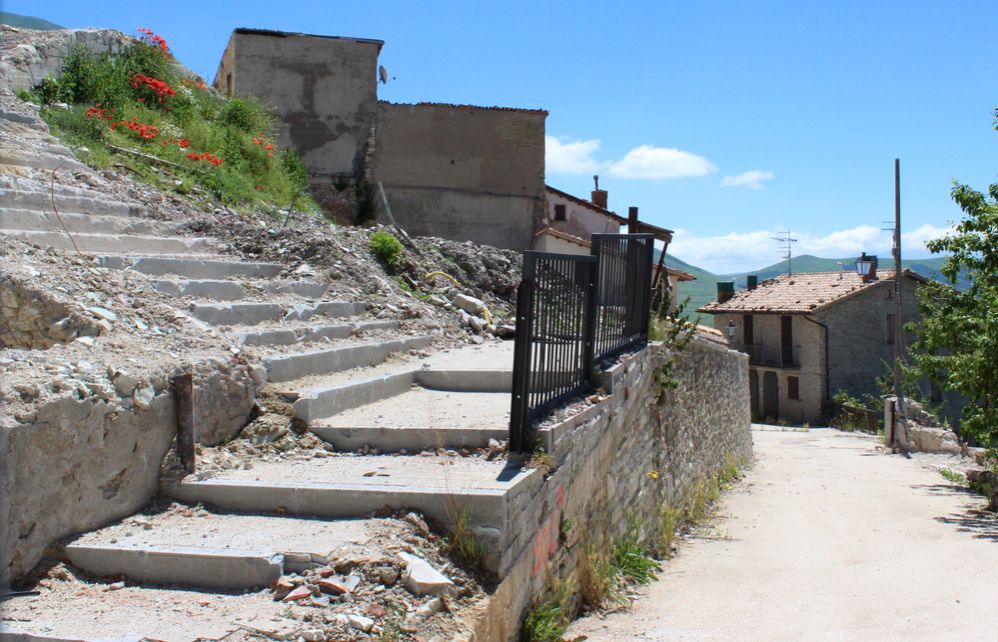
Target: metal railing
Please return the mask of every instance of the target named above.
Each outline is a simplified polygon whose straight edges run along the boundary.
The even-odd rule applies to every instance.
[[[600,234],[592,236],[592,254],[588,256],[533,252],[524,252],[523,277],[518,290],[510,427],[510,452],[527,452],[533,449],[531,423],[563,401],[591,389],[594,367],[647,340],[650,311],[653,236],[649,234]]]
[[[592,243],[591,254],[598,258],[597,288],[594,325],[594,358],[596,362],[603,362],[647,340],[650,311],[650,289],[654,238],[652,234],[594,234],[591,239]]]
[[[591,388],[592,354],[592,315],[588,312],[593,306],[597,258],[593,256],[570,255],[525,251],[522,280],[518,289],[510,428],[510,452],[523,452],[533,450],[528,433],[532,421],[562,401]]]

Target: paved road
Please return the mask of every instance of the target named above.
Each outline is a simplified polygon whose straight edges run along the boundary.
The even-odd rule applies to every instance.
[[[568,634],[588,636],[589,640],[979,640],[998,640],[998,519],[976,511],[984,501],[946,482],[929,464],[940,459],[911,459],[878,453],[875,438],[818,428],[809,432],[754,431],[756,464],[747,477],[723,497],[710,537],[686,543],[630,612],[579,620]]]

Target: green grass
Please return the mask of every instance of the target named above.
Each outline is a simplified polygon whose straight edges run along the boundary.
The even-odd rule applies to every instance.
[[[969,484],[967,478],[963,475],[949,468],[944,468],[939,470],[940,475],[949,481],[960,486],[967,487]]]
[[[368,246],[371,253],[381,260],[394,271],[398,267],[404,247],[400,241],[393,235],[387,231],[379,230],[370,235]]]
[[[93,167],[120,167],[156,187],[182,194],[200,193],[212,201],[238,207],[288,207],[294,202],[297,210],[319,211],[307,193],[308,173],[295,151],[278,148],[273,138],[274,116],[252,97],[223,97],[181,67],[155,35],[148,34],[117,55],[94,54],[80,47],[69,55],[60,76],[45,79],[32,92],[22,92],[19,97],[43,104],[42,116],[56,135],[72,146],[89,150],[80,157]],[[52,108],[51,103],[68,102],[70,109]]]

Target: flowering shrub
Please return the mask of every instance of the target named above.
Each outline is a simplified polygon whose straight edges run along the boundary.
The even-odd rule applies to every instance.
[[[34,92],[43,103],[68,102],[75,106],[68,110],[44,109],[43,116],[61,136],[103,152],[89,156],[88,161],[101,166],[120,152],[118,146],[143,152],[128,159],[142,178],[188,195],[193,184],[199,185],[198,198],[214,198],[231,205],[263,202],[278,205],[309,203],[309,197],[301,192],[308,184],[308,171],[294,151],[281,149],[272,133],[273,115],[262,103],[249,97],[227,98],[219,95],[201,79],[187,74],[176,64],[165,39],[144,28],[139,30],[140,39],[118,54],[93,53],[81,46],[71,53],[60,76],[50,82],[48,95],[40,88]],[[146,171],[140,166],[152,163],[150,156],[169,162],[157,166],[155,171]]]
[[[139,33],[143,34],[140,38],[143,42],[153,47],[157,48],[167,57],[172,57],[166,40],[150,29],[144,28],[136,28]]]
[[[206,151],[199,154],[196,152],[189,152],[185,154],[186,158],[196,161],[206,161],[217,167],[223,163],[223,159],[214,156]]]
[[[167,98],[171,96],[175,96],[175,92],[172,86],[164,81],[141,74],[135,74],[132,78],[131,86],[134,88],[144,88],[152,92],[156,96],[159,103],[164,104]],[[139,98],[140,103],[145,99]]]

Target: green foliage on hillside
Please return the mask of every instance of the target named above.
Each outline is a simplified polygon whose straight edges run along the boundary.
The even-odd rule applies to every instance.
[[[929,250],[947,254],[941,272],[948,282],[931,281],[918,290],[918,301],[924,322],[908,326],[918,337],[911,350],[916,372],[971,400],[963,407],[961,430],[989,449],[993,457],[998,451],[998,184],[992,184],[986,195],[966,185],[955,184],[951,195],[965,214],[952,233],[928,243]],[[956,286],[962,270],[970,277],[970,286],[962,290]]]
[[[0,24],[8,25],[19,28],[23,28],[39,30],[52,30],[63,29],[64,27],[40,18],[0,11]]]
[[[77,147],[86,149],[82,159],[96,167],[116,166],[128,168],[146,182],[185,194],[197,189],[215,201],[234,206],[287,206],[293,202],[299,209],[315,207],[308,196],[303,197],[309,178],[298,156],[293,151],[277,149],[272,136],[274,117],[257,100],[247,97],[225,98],[185,71],[174,59],[165,40],[149,30],[142,29],[143,36],[120,55],[94,54],[80,47],[69,56],[59,77],[45,79],[35,90],[20,97],[46,105],[41,114],[55,134]],[[69,103],[69,109],[52,107],[53,103]]]

